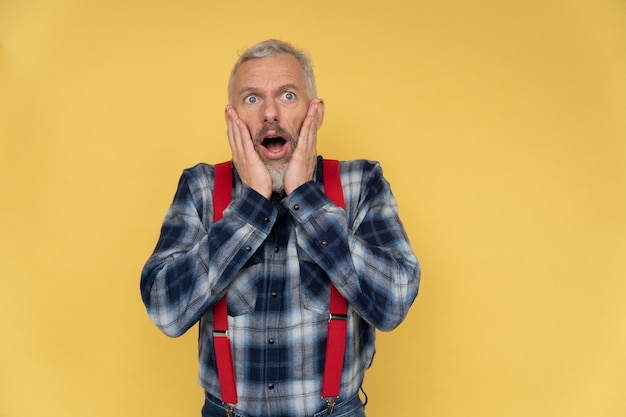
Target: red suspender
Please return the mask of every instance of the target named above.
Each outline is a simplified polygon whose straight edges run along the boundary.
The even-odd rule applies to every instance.
[[[328,325],[328,334],[322,391],[322,398],[329,398],[338,397],[339,393],[346,341],[347,317],[347,305],[346,301],[331,283],[330,304],[330,315]],[[324,174],[324,189],[327,196],[338,206],[345,209],[344,198],[340,180],[340,165],[339,161],[333,160],[324,160],[323,172]]]
[[[222,298],[214,307],[213,313],[214,317],[214,344],[218,375],[222,399],[223,402],[229,404],[238,404],[234,366],[230,341],[228,331],[228,324],[227,303],[226,294]],[[222,217],[223,210],[227,207],[231,200],[232,196],[232,172],[231,161],[215,165],[215,176],[213,196],[214,212],[214,222],[219,221]]]
[[[329,404],[334,404],[333,397],[338,397],[339,393],[345,351],[347,322],[347,302],[331,283],[330,304],[330,316],[328,326],[328,334],[322,391],[322,398],[329,398]],[[234,404],[238,403],[232,351],[228,331],[228,320],[226,295],[214,306],[214,344],[218,374],[223,404]],[[214,223],[222,219],[222,212],[228,205],[232,197],[232,166],[230,161],[215,165],[215,173],[213,199],[214,209]],[[337,160],[323,160],[324,186],[325,193],[337,206],[345,208],[339,170],[340,164]]]

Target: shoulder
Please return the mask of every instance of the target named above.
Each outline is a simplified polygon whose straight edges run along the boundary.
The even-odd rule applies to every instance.
[[[357,160],[340,161],[340,171],[342,183],[346,186],[352,186],[363,185],[373,179],[382,178],[382,168],[379,162],[372,160],[361,159]]]
[[[374,160],[360,159],[354,160],[340,161],[341,167],[342,170],[363,171],[370,171],[375,169],[381,166],[379,162]]]
[[[389,196],[387,191],[389,188],[387,181],[384,179],[380,162],[372,160],[360,159],[359,160],[340,161],[340,174],[347,215],[351,224],[356,221],[362,211],[366,210],[378,201],[386,200]]]
[[[374,167],[381,164],[379,163],[381,162],[371,160],[369,159],[352,159],[354,160],[343,161],[339,161],[341,164],[341,168],[347,167],[352,168],[363,168],[367,169],[369,167]]]
[[[183,170],[183,176],[188,176],[186,177],[194,178],[213,177],[215,168],[214,165],[209,164],[202,162],[190,167]]]
[[[199,163],[194,166],[184,169],[182,172],[179,183],[179,188],[187,188],[192,195],[196,198],[206,197],[212,193],[215,168],[214,166],[206,163]]]

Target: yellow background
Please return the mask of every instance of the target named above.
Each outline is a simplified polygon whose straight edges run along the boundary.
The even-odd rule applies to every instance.
[[[229,158],[223,117],[228,72],[241,49],[271,36],[287,40],[312,52],[321,96],[326,100],[326,120],[318,138],[320,154],[341,159],[366,158],[380,160],[397,198],[412,244],[424,267],[421,293],[406,322],[393,333],[379,334],[377,358],[366,379],[370,417],[394,414],[429,417],[490,416],[625,416],[626,410],[626,4],[623,0],[436,1],[276,1],[54,0],[44,1],[0,0],[0,417],[198,416],[203,396],[196,382],[196,330],[176,340],[161,335],[148,319],[139,297],[139,274],[156,241],[161,220],[173,196],[181,170],[199,161],[218,162]]]

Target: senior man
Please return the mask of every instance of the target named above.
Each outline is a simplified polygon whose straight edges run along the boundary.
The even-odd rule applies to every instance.
[[[365,371],[373,361],[376,328],[388,332],[401,323],[417,295],[421,270],[398,215],[396,202],[378,163],[364,160],[329,162],[317,155],[317,134],[324,117],[324,101],[318,98],[311,62],[307,54],[280,40],[267,40],[247,49],[235,64],[228,85],[229,103],[225,110],[228,139],[232,153],[232,164],[199,164],[183,171],[173,202],[166,215],[155,250],[141,273],[141,294],[151,320],[168,336],[177,337],[199,322],[199,382],[206,394],[201,416],[295,417],[332,415],[339,417],[366,415],[360,393]]]

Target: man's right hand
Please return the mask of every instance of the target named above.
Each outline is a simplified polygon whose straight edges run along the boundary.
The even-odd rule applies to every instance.
[[[225,115],[227,126],[227,133],[232,155],[232,159],[243,184],[253,189],[262,195],[269,199],[272,193],[272,181],[268,170],[255,149],[251,135],[246,125],[239,117],[234,107],[229,103],[226,108]]]

